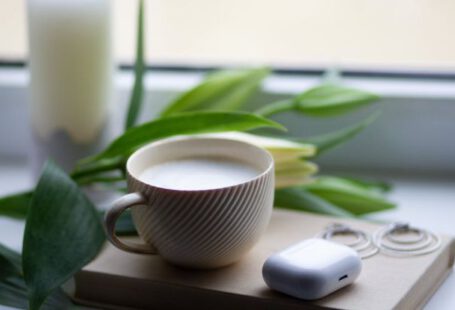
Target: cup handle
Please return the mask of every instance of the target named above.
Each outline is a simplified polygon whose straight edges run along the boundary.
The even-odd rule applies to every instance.
[[[121,197],[113,203],[113,206],[106,214],[104,221],[108,239],[113,245],[122,250],[129,252],[145,254],[157,254],[157,249],[151,245],[144,243],[140,244],[121,241],[117,236],[115,232],[115,226],[118,219],[123,211],[134,206],[141,205],[146,203],[142,195],[138,193],[131,193]]]

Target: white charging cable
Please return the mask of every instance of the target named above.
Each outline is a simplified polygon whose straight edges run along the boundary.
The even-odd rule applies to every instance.
[[[434,252],[440,247],[442,242],[439,236],[427,230],[414,227],[407,223],[396,222],[398,223],[393,223],[379,229],[373,234],[373,241],[377,248],[385,254],[392,256],[406,257],[411,256],[418,256],[428,254]],[[416,235],[412,238],[410,238],[411,235]],[[406,239],[402,237],[406,235]]]
[[[325,231],[318,235],[319,238],[325,239],[331,241],[335,241],[333,237],[340,236],[353,236],[354,240],[351,242],[344,242],[336,241],[352,248],[358,252],[360,258],[365,259],[374,255],[378,253],[379,249],[375,246],[370,235],[360,230],[356,230],[345,224],[334,223],[326,227]]]
[[[359,256],[363,259],[371,257],[380,252],[390,256],[406,257],[423,255],[431,253],[437,250],[442,244],[441,238],[437,235],[424,229],[413,227],[406,223],[396,222],[380,228],[371,236],[363,231],[352,228],[345,224],[335,223],[330,225],[321,233],[317,237],[336,242],[341,243],[352,248],[358,252]],[[343,242],[339,240],[334,240],[336,236],[353,236],[355,241],[349,242]]]

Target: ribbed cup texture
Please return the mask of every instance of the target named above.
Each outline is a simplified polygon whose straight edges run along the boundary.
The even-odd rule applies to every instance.
[[[185,191],[157,188],[141,182],[130,175],[128,179],[128,185],[130,192],[138,192],[142,194],[148,204],[143,206],[137,206],[132,208],[133,219],[139,234],[146,242],[155,246],[162,257],[172,263],[183,266],[201,268],[213,268],[228,265],[240,259],[256,242],[265,230],[270,220],[273,205],[274,185],[273,168],[264,174],[248,182],[234,186],[222,188],[196,191]]]

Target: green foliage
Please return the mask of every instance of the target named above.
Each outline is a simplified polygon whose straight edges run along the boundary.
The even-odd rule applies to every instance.
[[[274,204],[276,207],[309,212],[329,215],[343,217],[352,217],[351,213],[342,209],[335,205],[313,194],[301,187],[291,187],[280,189],[275,191],[275,200]]]
[[[369,213],[388,210],[393,208],[396,206],[384,198],[384,184],[374,185],[374,183],[367,183],[354,180],[337,177],[327,176],[319,177],[313,182],[303,186],[307,191],[325,200],[346,210],[355,215],[363,215]]]
[[[136,53],[134,82],[132,94],[130,98],[128,110],[125,122],[125,130],[135,125],[137,121],[140,112],[143,99],[144,87],[144,82],[143,82],[145,70],[144,51],[144,4],[143,0],[139,0],[139,6],[137,28],[137,40]]]
[[[124,166],[127,158],[120,156],[112,158],[102,159],[92,162],[88,162],[88,159],[79,162],[75,169],[71,174],[71,177],[75,180],[89,185],[92,178],[97,178],[99,174],[109,172],[115,170],[122,169]]]
[[[104,231],[96,209],[80,190],[76,183],[67,176],[62,170],[49,161],[46,166],[35,190],[27,217],[26,226],[24,235],[22,264],[25,278],[29,291],[30,310],[39,309],[49,295],[97,255],[105,239]]]
[[[322,84],[306,91],[294,98],[269,104],[257,111],[257,113],[266,116],[287,111],[296,111],[311,116],[323,117],[334,116],[346,113],[371,103],[379,99],[379,96],[363,91],[331,84]]]
[[[12,307],[23,309],[28,308],[28,290],[22,274],[22,263],[20,254],[12,250],[0,245],[0,304]],[[51,310],[58,309],[66,309],[75,308],[68,296],[65,295],[61,289],[57,289],[47,299],[42,308]]]
[[[6,306],[13,307],[21,309],[25,309],[28,308],[27,291],[26,285],[22,278],[15,276],[17,277],[12,277],[4,279],[0,279],[0,304]]]
[[[348,141],[356,136],[366,128],[377,119],[380,113],[374,113],[368,117],[358,123],[348,127],[337,130],[333,132],[312,137],[308,137],[300,140],[303,140],[299,142],[309,143],[315,145],[317,149],[317,155],[320,155],[325,152]]]
[[[374,192],[378,194],[385,194],[392,190],[393,186],[389,183],[384,181],[378,180],[368,180],[351,177],[349,177],[343,176],[343,179],[350,182],[353,185],[369,191]]]
[[[346,113],[365,105],[369,104],[379,99],[377,95],[360,90],[329,84],[318,86],[304,92],[296,98],[297,105],[297,109],[308,115],[321,117],[338,115]]]
[[[22,275],[21,258],[20,254],[0,244],[0,304],[12,307],[23,308],[28,308],[27,295],[27,289],[24,281]]]
[[[15,278],[11,278],[1,281],[0,282],[0,304],[12,307],[21,309],[25,309],[30,308],[29,303],[27,297],[27,288],[23,279],[21,278],[17,277]],[[42,305],[40,309],[44,310],[67,309],[84,309],[86,308],[81,308],[74,305],[71,300],[61,289],[57,289],[47,298],[46,302]]]
[[[161,115],[167,116],[186,111],[203,110],[220,110],[227,111],[238,110],[255,92],[264,78],[269,74],[269,70],[264,68],[259,69],[228,71],[220,71],[208,76],[202,83],[182,94],[174,101],[167,105]]]
[[[11,276],[16,276],[21,275],[21,256],[17,253],[6,247],[0,244],[0,280],[7,278]]]
[[[160,139],[177,135],[190,134],[198,134],[214,132],[237,131],[244,131],[256,128],[265,127],[277,128],[283,130],[283,126],[277,123],[253,114],[236,112],[186,112],[178,115],[160,118],[155,120],[130,129],[110,144],[107,149],[90,160],[95,161],[108,158],[115,158],[119,156],[126,156],[144,144]]]
[[[26,191],[28,192],[23,192],[7,196],[0,198],[0,215],[11,217],[11,218],[22,219],[26,217],[27,212],[32,196],[32,191]]]

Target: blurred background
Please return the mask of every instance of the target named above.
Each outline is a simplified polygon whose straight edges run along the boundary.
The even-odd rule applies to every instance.
[[[347,69],[387,71],[409,71],[452,72],[455,67],[455,44],[453,37],[455,2],[448,0],[435,1],[427,0],[382,1],[366,0],[321,1],[301,0],[278,0],[261,1],[221,0],[217,1],[203,0],[184,1],[172,0],[147,0],[147,60],[150,65],[214,66],[264,64],[279,68],[320,69],[333,65]],[[0,5],[0,19],[2,23],[0,30],[0,59],[7,61],[24,61],[27,57],[26,9],[24,0],[1,0]],[[115,59],[122,64],[130,64],[134,54],[135,24],[137,1],[112,0],[114,44]]]
[[[148,69],[146,79],[147,92],[143,119],[149,119],[180,92],[196,84],[208,69],[260,65],[270,66],[275,72],[265,81],[260,95],[255,97],[256,106],[293,95],[319,83],[327,70],[338,70],[343,84],[377,93],[382,97],[381,103],[382,117],[356,139],[347,145],[318,159],[324,170],[368,171],[439,176],[451,178],[455,175],[455,145],[448,137],[455,132],[455,45],[453,38],[455,2],[448,0],[437,1],[421,0],[391,1],[355,0],[333,1],[282,0],[278,1],[241,0],[220,1],[198,0],[191,1],[163,0],[147,0],[146,5],[146,58]],[[27,1],[3,0],[0,4],[0,109],[0,147],[2,156],[17,157],[27,152],[28,128],[17,124],[28,124],[26,104],[28,97],[28,73],[29,51],[27,41]],[[120,127],[132,82],[131,69],[134,61],[136,34],[137,1],[100,1],[82,0],[67,3],[81,7],[99,4],[103,10],[94,20],[103,19],[111,25],[108,43],[112,46],[113,62],[118,69],[114,76],[115,94],[109,103],[114,112],[109,116],[115,126]],[[282,115],[277,119],[285,121],[293,135],[320,133],[348,125],[368,114],[368,109],[328,120]],[[52,5],[53,0],[38,1],[31,2]],[[16,128],[14,137],[10,135],[10,128]],[[66,50],[83,48],[76,45]],[[44,29],[46,25],[36,25]]]

